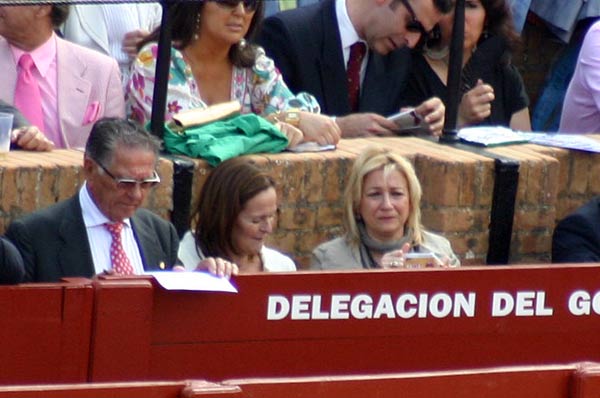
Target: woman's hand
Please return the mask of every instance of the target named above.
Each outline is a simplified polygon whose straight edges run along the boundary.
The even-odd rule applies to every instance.
[[[465,93],[462,98],[459,107],[459,113],[458,117],[459,125],[463,126],[475,124],[481,122],[491,114],[491,103],[495,98],[493,88],[479,79],[475,87]]]
[[[225,277],[229,279],[231,275],[236,275],[240,272],[238,266],[234,263],[223,259],[218,257],[208,257],[200,261],[195,270],[198,271],[207,271],[212,274],[221,277]]]
[[[288,148],[294,147],[300,143],[304,140],[304,135],[300,129],[288,123],[282,122],[276,122],[275,125],[288,139]]]
[[[331,117],[319,114],[301,111],[300,114],[299,128],[304,136],[304,141],[309,141],[316,142],[320,145],[337,144],[341,137],[341,131],[338,125]]]
[[[405,243],[401,249],[395,250],[384,254],[381,259],[380,264],[382,268],[405,268],[406,263],[405,254],[410,251],[410,243]]]
[[[16,129],[14,129],[11,134],[11,142],[19,146],[21,149],[33,151],[51,151],[54,147],[54,143],[50,140],[35,126],[29,126]]]

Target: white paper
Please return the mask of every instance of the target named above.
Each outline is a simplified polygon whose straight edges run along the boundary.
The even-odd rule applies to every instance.
[[[194,272],[172,271],[159,271],[155,272],[149,272],[146,274],[154,276],[161,286],[168,290],[204,291],[212,291],[238,293],[237,290],[227,278],[216,276],[208,273],[195,271]]]
[[[531,143],[539,145],[558,147],[562,148],[580,150],[589,152],[600,153],[600,141],[578,134],[544,133],[520,133],[529,139]]]
[[[303,142],[291,148],[287,148],[288,151],[293,152],[318,152],[322,151],[335,150],[336,146],[332,144],[322,146],[315,142]]]
[[[458,137],[469,142],[485,146],[491,146],[527,142],[528,138],[521,134],[506,127],[498,126],[479,126],[475,127],[461,128],[458,133]]]

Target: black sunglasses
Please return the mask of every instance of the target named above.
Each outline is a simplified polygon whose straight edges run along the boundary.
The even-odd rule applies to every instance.
[[[154,169],[152,177],[141,180],[138,180],[130,178],[117,178],[110,172],[100,163],[96,162],[99,167],[103,170],[105,174],[109,176],[116,184],[117,188],[124,190],[128,190],[132,189],[139,184],[140,188],[144,190],[150,189],[160,183],[160,178],[157,172]]]
[[[246,12],[251,12],[255,11],[258,7],[259,0],[210,0],[225,8],[233,9],[237,7],[241,3],[243,3],[245,13]]]
[[[417,19],[416,14],[414,10],[408,1],[409,0],[400,0],[411,16],[411,20],[406,25],[406,30],[410,32],[422,34],[422,37],[429,37],[430,32],[425,29],[421,22]]]

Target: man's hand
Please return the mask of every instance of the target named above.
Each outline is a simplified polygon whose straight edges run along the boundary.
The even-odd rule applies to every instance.
[[[443,130],[445,119],[445,107],[442,101],[437,97],[432,97],[415,108],[415,112],[422,117],[429,126],[429,132],[435,136],[440,136]]]
[[[54,143],[50,140],[35,126],[26,126],[28,127],[23,127],[13,130],[11,134],[11,142],[17,145],[24,150],[37,151],[49,151],[54,149]]]
[[[392,136],[397,129],[396,124],[385,117],[374,113],[357,113],[337,118],[336,121],[342,132],[342,136],[345,138],[367,137],[380,136]]]
[[[137,54],[138,50],[138,44],[149,35],[149,32],[144,30],[135,30],[129,32],[125,34],[122,43],[122,51],[129,55],[129,59],[134,59]]]

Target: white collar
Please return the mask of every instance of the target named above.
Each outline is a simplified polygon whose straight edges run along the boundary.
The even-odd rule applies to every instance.
[[[87,184],[85,181],[79,192],[79,199],[83,218],[86,228],[90,227],[94,227],[101,226],[107,223],[111,222],[101,211],[97,206],[90,194],[87,188]],[[131,227],[130,219],[128,218],[123,220],[126,226]]]
[[[349,50],[350,46],[358,41],[365,42],[359,36],[356,30],[349,17],[346,4],[346,0],[336,0],[335,7],[336,14],[338,23],[338,27],[340,34],[342,48]]]

